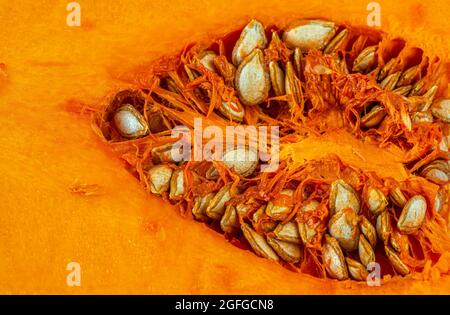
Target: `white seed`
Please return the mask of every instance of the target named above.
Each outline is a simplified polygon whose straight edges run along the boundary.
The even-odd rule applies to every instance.
[[[353,72],[366,73],[370,70],[375,63],[376,62],[376,58],[375,58],[378,47],[377,45],[373,45],[375,46],[370,46],[365,48],[357,57],[354,62],[352,70]]]
[[[316,20],[311,20],[307,21],[301,21],[295,24],[286,30],[283,34],[283,39],[289,48],[295,48],[297,47],[304,51],[312,49],[323,50],[328,43],[334,35],[336,31],[335,24],[332,22]]]
[[[212,199],[206,210],[206,214],[211,218],[217,220],[221,219],[225,211],[226,204],[231,198],[230,190],[232,185],[232,183],[228,183],[220,189],[217,193]]]
[[[422,225],[425,219],[426,212],[427,208],[427,203],[424,197],[420,195],[415,195],[406,203],[404,207],[397,223],[398,229],[403,233],[407,234],[411,234],[417,231]]]
[[[247,240],[257,255],[265,258],[275,260],[279,260],[279,258],[274,251],[267,242],[264,237],[260,235],[255,231],[247,224],[243,223],[241,227],[244,236]]]
[[[298,225],[300,236],[304,245],[306,245],[310,243],[316,235],[317,233],[316,229],[313,227],[308,226],[306,223],[300,222],[299,221]],[[304,212],[315,211],[319,205],[319,202],[315,200],[311,200],[305,204],[301,207],[301,211]],[[320,224],[318,222],[316,225]]]
[[[397,186],[390,191],[390,198],[393,203],[397,206],[400,207],[404,207],[405,203],[406,205],[407,200],[405,196],[399,187]]]
[[[210,193],[204,196],[197,196],[194,201],[194,205],[192,211],[192,212],[194,216],[197,220],[205,221],[209,218],[206,214],[206,210],[211,201],[214,196],[214,193]]]
[[[393,248],[398,252],[410,253],[409,252],[409,243],[408,236],[400,233],[398,230],[394,230],[391,234],[390,239],[390,243]]]
[[[345,258],[348,268],[349,272],[352,278],[358,281],[364,281],[367,279],[368,275],[367,269],[360,263],[348,257]]]
[[[183,195],[184,193],[184,171],[182,170],[175,170],[171,178],[170,182],[170,186],[169,199],[175,199]]]
[[[381,88],[386,90],[393,91],[401,75],[401,72],[399,71],[397,72],[389,75],[379,84]]]
[[[271,232],[273,232],[277,226],[277,222],[272,219],[265,214],[265,212],[267,205],[262,205],[257,211],[253,213],[252,219],[253,221],[253,225],[255,228],[257,227],[262,231],[266,233]]]
[[[374,215],[377,215],[384,211],[388,204],[387,198],[381,190],[375,187],[370,187],[367,191],[366,201],[369,209]]]
[[[297,244],[301,242],[300,237],[300,236],[297,224],[292,221],[291,221],[284,224],[280,223],[274,231],[274,235],[275,235],[277,239],[284,241],[295,243],[297,243]]]
[[[377,218],[376,225],[376,229],[378,237],[384,244],[387,244],[389,240],[389,237],[392,232],[392,225],[390,220],[390,216],[388,211],[383,211]]]
[[[267,240],[268,244],[273,248],[278,255],[280,257],[285,261],[289,263],[295,263],[299,262],[302,258],[302,252],[299,244],[297,244],[280,240],[277,239],[272,237],[268,237]]]
[[[228,151],[223,155],[222,160],[226,167],[234,171],[240,175],[246,177],[252,174],[255,170],[258,164],[258,157],[257,152],[251,149],[242,147],[238,147],[238,148]]]
[[[372,128],[378,126],[382,121],[386,115],[386,111],[384,107],[379,105],[376,105],[366,114],[361,118],[361,126],[365,128]]]
[[[285,94],[285,88],[284,75],[283,71],[280,67],[276,61],[271,61],[269,64],[269,70],[272,88],[276,96],[280,96]]]
[[[448,182],[449,182],[450,178],[450,176],[449,178],[450,173],[444,171],[444,170],[437,168],[430,168],[420,174],[424,177],[430,181],[435,183],[438,184],[444,184]]]
[[[349,33],[349,29],[345,28],[336,35],[328,44],[324,50],[324,53],[327,54],[331,54],[336,52],[345,41]]]
[[[360,203],[359,198],[357,194],[353,188],[342,180],[338,179],[332,183],[331,187],[330,198],[330,215],[340,211],[346,208],[351,208],[355,213],[359,213],[360,209]]]
[[[435,211],[439,213],[444,209],[444,205],[448,204],[448,194],[445,188],[440,188],[442,189],[439,189],[435,197],[434,208]]]
[[[365,237],[362,234],[359,239],[358,248],[359,257],[362,264],[365,266],[372,262],[375,262],[375,255],[374,251],[372,247]]]
[[[372,247],[375,248],[377,241],[377,233],[375,228],[367,218],[363,216],[361,216],[360,224],[360,228],[361,232],[366,238],[369,242]]]
[[[241,122],[243,121],[245,113],[245,111],[243,107],[240,103],[232,102],[226,102],[224,100],[219,108],[219,111],[226,117],[234,121]]]
[[[291,109],[296,107],[297,105],[301,105],[302,100],[301,95],[302,97],[301,85],[300,81],[296,75],[292,64],[289,60],[286,65],[285,84],[284,82],[285,88],[285,92],[288,97],[288,104]]]
[[[242,62],[244,58],[251,54],[256,48],[262,49],[266,47],[267,43],[267,39],[265,34],[263,25],[259,21],[253,20],[242,30],[240,37],[236,43],[233,50],[232,55],[232,61],[234,65],[238,66]]]
[[[200,64],[210,71],[215,73],[216,71],[215,65],[214,64],[214,60],[217,55],[212,51],[203,51],[199,56],[199,60]]]
[[[265,210],[266,215],[276,220],[283,220],[287,217],[291,210],[290,206],[281,205],[277,205],[276,200],[272,200],[270,201],[269,201]],[[289,189],[283,189],[280,194],[286,196],[292,197],[294,192],[293,190]]]
[[[450,99],[443,99],[435,101],[431,107],[432,114],[437,118],[447,123],[450,123]]]
[[[335,213],[331,218],[329,222],[329,231],[331,235],[338,241],[341,248],[347,251],[355,250],[358,246],[358,241],[360,234],[358,223],[358,218],[355,212],[351,209],[346,208],[341,211]]]
[[[225,212],[222,218],[221,217],[220,225],[223,231],[230,234],[234,234],[239,230],[240,226],[238,217],[235,206],[234,206],[230,204],[226,208]]]
[[[270,88],[270,81],[269,74],[266,68],[262,51],[259,49],[255,49],[252,53],[243,60],[236,72],[235,83],[239,98],[244,105],[256,105],[261,103],[267,99]]]
[[[174,155],[175,148],[173,143],[168,143],[151,149],[153,150],[151,151],[152,155],[153,161],[157,164],[165,162],[170,162],[175,163],[180,161],[177,161],[177,155],[178,155],[182,158],[182,155],[180,151],[176,152],[178,154]]]
[[[146,122],[144,117],[132,106],[127,104],[119,108],[116,112],[113,119],[115,125],[120,134],[124,137],[132,139],[148,134],[148,125]]]
[[[152,193],[159,194],[166,192],[169,188],[171,178],[173,171],[169,166],[163,164],[157,165],[152,167],[148,172],[149,182],[150,186],[150,190]]]
[[[385,247],[385,251],[388,258],[391,264],[397,272],[401,274],[402,275],[406,275],[410,273],[410,271],[408,267],[400,258],[395,252],[395,251],[390,248],[386,246]]]
[[[344,280],[348,278],[348,271],[343,252],[342,251],[337,240],[330,236],[325,235],[325,242],[323,248],[323,256],[325,267],[329,275],[334,278],[340,280]]]
[[[432,123],[433,121],[433,116],[428,112],[422,112],[418,111],[420,112],[414,112],[412,115],[412,122],[415,123]]]

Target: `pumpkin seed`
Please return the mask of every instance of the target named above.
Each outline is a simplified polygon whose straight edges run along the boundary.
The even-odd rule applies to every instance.
[[[392,91],[395,87],[396,86],[401,74],[401,72],[397,72],[390,75],[389,75],[380,83],[380,87],[386,90]]]
[[[303,244],[310,244],[314,237],[316,236],[317,232],[314,226],[312,227],[308,226],[307,224],[303,222],[299,222],[298,225],[300,236],[302,240]],[[315,211],[319,205],[319,202],[315,200],[311,200],[305,204],[301,207],[301,211],[304,212]],[[318,225],[319,223],[315,224]]]
[[[278,261],[280,259],[277,255],[267,242],[265,238],[252,229],[247,223],[242,223],[241,228],[244,236],[257,255],[265,258]]]
[[[355,213],[359,213],[360,209],[360,203],[359,198],[357,194],[353,188],[341,179],[339,179],[334,181],[331,185],[330,200],[330,215],[332,215],[336,212],[339,212],[345,208],[351,208]]]
[[[214,59],[218,56],[212,51],[204,51],[200,53],[198,57],[199,61],[199,63],[203,66],[208,70],[214,73],[216,73],[216,69],[214,63]]]
[[[361,232],[366,238],[369,242],[373,249],[374,248],[375,248],[377,241],[377,235],[375,227],[374,227],[371,223],[365,216],[361,216],[360,221],[360,228]]]
[[[407,202],[404,207],[397,223],[397,228],[403,233],[407,234],[411,234],[417,231],[421,226],[424,222],[427,208],[427,203],[424,197],[420,195],[416,195],[411,198]]]
[[[240,203],[237,205],[236,206],[236,210],[240,217],[244,217],[247,216],[247,215],[251,209],[251,205],[250,204]]]
[[[231,194],[230,190],[232,185],[232,183],[228,183],[220,189],[212,199],[209,204],[206,210],[206,212],[207,216],[215,220],[217,220],[221,219],[224,214],[226,206],[226,204],[231,198]]]
[[[407,85],[405,86],[401,86],[393,90],[393,93],[395,93],[406,97],[410,92],[412,88],[412,85]]]
[[[450,123],[450,99],[441,99],[434,102],[431,107],[432,114],[437,118],[447,123]]]
[[[210,193],[204,196],[199,196],[195,197],[194,201],[194,205],[192,209],[192,212],[194,216],[197,220],[206,221],[208,218],[206,211],[207,208],[214,196],[214,193]]]
[[[435,160],[427,166],[423,168],[423,169],[420,173],[420,175],[424,177],[428,180],[432,182],[440,185],[448,183],[450,179],[450,169],[448,165],[445,161],[439,160]]]
[[[290,96],[290,98],[288,98],[288,104],[290,108],[294,108],[297,104],[302,104],[302,98],[301,85],[300,81],[296,75],[291,62],[289,60],[286,65],[285,86],[285,91],[286,95]]]
[[[121,135],[126,138],[131,139],[137,138],[148,134],[149,128],[147,123],[142,115],[132,105],[126,104],[119,108],[116,112],[113,118],[114,124]]]
[[[269,201],[265,210],[266,215],[273,219],[282,221],[283,220],[288,216],[292,208],[291,206],[281,205],[278,204],[271,200],[272,201]],[[280,194],[285,196],[292,197],[294,192],[292,189],[283,189]]]
[[[394,250],[398,252],[402,252],[406,253],[409,252],[409,243],[408,236],[400,233],[399,231],[395,230],[391,233],[390,242],[390,243]]]
[[[376,225],[376,229],[378,237],[384,244],[387,244],[389,240],[389,237],[392,232],[392,226],[390,218],[388,211],[383,211],[377,218]]]
[[[395,251],[390,248],[386,246],[385,247],[385,251],[388,258],[391,264],[397,272],[404,276],[410,273],[410,271],[408,267],[400,258],[395,252]]]
[[[415,96],[422,95],[426,92],[425,89],[425,79],[426,79],[425,77],[421,79],[414,84],[412,89],[409,95],[410,96]]]
[[[426,100],[425,103],[420,106],[419,110],[425,112],[430,108],[433,102],[434,97],[438,90],[438,86],[436,85],[434,85],[430,88],[429,88],[427,92],[423,94],[423,96],[425,99]]]
[[[366,200],[367,205],[370,211],[375,215],[377,215],[384,211],[388,204],[387,198],[381,190],[375,187],[369,187],[367,191]]]
[[[448,152],[449,150],[449,145],[448,138],[444,136],[443,136],[440,143],[439,142],[439,147],[440,151],[443,151]]]
[[[268,237],[267,240],[268,244],[273,248],[280,258],[289,263],[298,263],[302,258],[302,252],[299,244],[297,244],[280,240],[277,239],[272,237]]]
[[[241,64],[242,61],[256,49],[261,49],[265,48],[267,44],[267,40],[264,29],[263,25],[259,21],[255,20],[251,20],[244,28],[240,35],[240,37],[236,43],[232,52],[232,60],[233,64],[237,66]]]
[[[169,199],[175,199],[183,195],[185,190],[184,189],[184,171],[182,170],[174,170],[170,182]]]
[[[267,207],[267,205],[263,205],[253,214],[253,218],[254,228],[259,227],[264,233],[273,232],[277,226],[277,222],[275,221],[265,214],[265,211]]]
[[[238,122],[242,122],[244,118],[245,112],[244,107],[238,102],[233,102],[227,101],[229,102],[222,101],[220,108],[219,106],[219,111],[226,117],[234,121]]]
[[[175,157],[172,150],[173,148],[173,143],[169,143],[153,148],[152,149],[151,153],[152,153],[153,162],[157,164],[166,162],[170,162],[174,163],[178,162],[175,158]]]
[[[368,272],[366,268],[360,263],[359,262],[348,257],[345,258],[347,264],[349,273],[352,278],[358,281],[364,281],[366,280],[368,276]]]
[[[220,56],[216,56],[214,59],[214,64],[215,68],[220,76],[222,77],[227,85],[233,88],[234,88],[234,82],[235,78],[236,70],[235,66],[227,60],[226,56],[222,55]]]
[[[284,224],[280,223],[276,228],[274,231],[274,234],[278,240],[295,243],[297,244],[301,243],[300,236],[297,224],[292,221],[291,221]]]
[[[386,111],[384,107],[380,105],[375,105],[370,111],[361,118],[361,126],[365,128],[371,128],[375,127],[380,124],[386,115]]]
[[[172,175],[173,171],[169,166],[163,164],[157,165],[149,169],[148,174],[149,181],[150,187],[150,191],[155,194],[160,194],[167,191],[169,188]]]
[[[340,280],[344,280],[348,278],[348,271],[343,252],[339,245],[338,241],[334,238],[328,235],[325,235],[325,242],[323,248],[323,258],[326,270],[329,275],[333,278]]]
[[[378,47],[377,45],[373,45],[375,46],[370,46],[365,48],[356,58],[353,64],[352,72],[356,72],[361,73],[365,73],[369,72],[376,62],[376,54]]]
[[[323,50],[327,44],[333,37],[336,31],[335,24],[332,22],[317,20],[310,20],[306,21],[301,21],[296,23],[290,27],[284,32],[282,37],[289,48],[294,48],[299,47],[303,52],[312,49]]]
[[[252,53],[245,58],[239,66],[236,72],[235,84],[240,99],[244,105],[256,105],[267,99],[270,88],[270,80],[268,72],[266,70],[263,54],[260,49],[255,49]]]
[[[360,260],[363,265],[366,266],[370,263],[375,261],[375,255],[374,251],[372,247],[365,237],[362,234],[359,239],[358,246],[358,251]]]
[[[444,204],[448,204],[448,194],[445,188],[443,187],[439,189],[435,197],[434,206],[434,210],[439,213],[444,209]]]
[[[349,33],[348,29],[345,28],[336,35],[328,44],[324,50],[324,53],[327,54],[331,54],[337,52],[337,51],[345,41],[347,38]]]
[[[212,165],[211,165],[206,172],[205,177],[209,180],[217,180],[219,178],[219,174],[215,167]]]
[[[293,64],[296,71],[296,73],[299,78],[301,77],[303,72],[302,69],[302,59],[303,57],[301,49],[297,47],[297,48],[294,49]]]
[[[415,123],[432,123],[433,121],[433,116],[428,112],[423,112],[417,111],[419,112],[414,112],[412,115],[412,122]]]
[[[401,109],[400,114],[401,121],[408,131],[412,131],[412,123],[411,118],[407,111]]]
[[[280,96],[285,94],[285,88],[284,75],[283,71],[280,67],[276,61],[271,61],[269,64],[269,71],[271,80],[271,84],[274,92],[276,96]]]
[[[359,220],[355,212],[352,209],[346,208],[334,214],[331,218],[328,225],[329,229],[329,233],[338,241],[341,248],[347,251],[355,250],[358,246],[358,240],[360,236],[359,228],[358,226]]]
[[[381,69],[378,75],[377,80],[377,81],[381,82],[382,81],[387,77],[391,70],[393,66],[397,61],[396,58],[393,58],[387,62]]]
[[[405,203],[406,205],[407,200],[405,196],[399,187],[397,186],[390,191],[390,198],[393,203],[397,206],[400,207],[404,207]]]
[[[234,234],[239,230],[240,226],[239,220],[237,214],[235,206],[234,206],[230,204],[226,208],[225,212],[221,219],[220,224],[221,227],[223,231],[230,234]]]
[[[239,148],[233,149],[228,151],[223,155],[222,160],[225,166],[231,170],[235,171],[238,174],[244,177],[250,176],[255,170],[258,164],[258,159],[257,152],[251,149],[242,147],[237,147]]]
[[[420,65],[416,65],[409,68],[403,72],[398,82],[398,85],[401,86],[411,85],[416,78],[418,74],[420,69]]]

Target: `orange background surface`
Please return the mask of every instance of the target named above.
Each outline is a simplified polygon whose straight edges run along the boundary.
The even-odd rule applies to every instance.
[[[449,293],[449,277],[427,283],[406,280],[396,287],[391,282],[378,288],[352,283],[338,284],[333,281],[326,282],[288,271],[273,263],[259,258],[252,253],[235,248],[205,226],[181,217],[175,210],[144,191],[105,144],[101,143],[91,130],[89,122],[66,111],[63,106],[67,100],[74,98],[94,104],[103,96],[122,84],[116,79],[137,65],[144,64],[163,54],[178,51],[186,44],[197,39],[219,35],[242,26],[253,16],[267,24],[289,20],[295,17],[324,17],[341,22],[365,25],[367,1],[326,1],[264,0],[232,1],[228,0],[208,1],[173,0],[169,1],[81,1],[82,27],[67,27],[66,22],[66,1],[0,1],[0,61],[7,65],[8,81],[0,86],[0,293],[336,293],[401,293],[406,292]],[[450,48],[448,18],[450,3],[443,1],[379,1],[382,9],[382,29],[449,60]],[[82,196],[71,193],[68,188],[75,182],[99,185],[104,193],[100,196]],[[81,287],[69,287],[66,283],[66,266],[71,260],[81,264]]]

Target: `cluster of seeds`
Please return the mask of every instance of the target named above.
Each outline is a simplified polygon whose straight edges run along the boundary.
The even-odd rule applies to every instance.
[[[283,30],[271,29],[271,41],[267,39],[268,30],[258,21],[252,20],[234,41],[231,52],[221,39],[209,47],[197,45],[186,50],[182,55],[158,61],[146,80],[135,83],[135,89],[119,92],[96,119],[98,130],[130,165],[130,169],[152,193],[160,195],[192,213],[193,217],[225,232],[228,238],[249,245],[258,255],[311,274],[343,280],[350,277],[361,281],[367,278],[367,266],[375,262],[388,264],[392,273],[404,275],[421,270],[425,264],[449,249],[450,243],[443,214],[448,211],[450,169],[448,147],[450,115],[450,100],[436,98],[442,73],[440,59],[424,57],[420,49],[407,47],[401,39],[389,40],[380,35],[327,21],[309,20],[297,22]],[[259,173],[258,152],[245,146],[225,151],[220,161],[179,162],[172,156],[173,141],[169,133],[175,125],[183,124],[192,127],[194,117],[203,117],[212,124],[222,127],[228,125],[280,125],[281,144],[295,142],[313,132],[320,134],[331,127],[348,129],[357,137],[368,136],[382,145],[393,144],[408,152],[405,166],[413,177],[412,181],[398,182],[390,178],[382,178],[346,164],[333,156],[295,166],[284,160],[276,172]],[[336,112],[340,119],[327,120],[327,114]],[[441,235],[440,239],[431,237],[433,233]]]

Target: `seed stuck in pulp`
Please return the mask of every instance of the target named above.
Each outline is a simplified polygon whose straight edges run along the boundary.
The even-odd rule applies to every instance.
[[[445,65],[439,58],[425,55],[426,51],[403,44],[384,33],[322,20],[297,20],[285,28],[277,26],[267,27],[257,20],[251,20],[243,29],[213,41],[187,47],[181,54],[155,61],[146,78],[116,94],[104,110],[94,114],[96,129],[125,162],[128,169],[153,193],[179,208],[182,212],[220,232],[239,247],[249,249],[259,256],[276,261],[292,270],[340,280],[366,281],[370,264],[391,265],[382,270],[383,275],[401,276],[439,269],[434,266],[444,254],[450,252],[450,238],[448,234],[449,206],[450,155],[448,146],[450,138],[450,100],[443,88],[448,80]],[[197,119],[202,121],[201,131],[225,132],[226,137],[217,137],[214,147],[206,136],[198,142]],[[274,137],[251,137],[250,130],[264,131]],[[174,136],[180,125],[189,130],[186,137]],[[236,133],[238,147],[227,135],[229,129]],[[203,156],[207,148],[212,149],[213,161]],[[180,143],[184,149],[192,149],[192,154],[179,154]],[[270,172],[263,167],[270,162],[276,162]],[[270,44],[265,34],[271,34]]]

